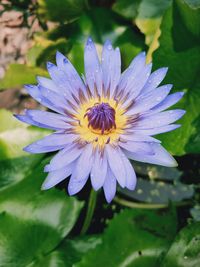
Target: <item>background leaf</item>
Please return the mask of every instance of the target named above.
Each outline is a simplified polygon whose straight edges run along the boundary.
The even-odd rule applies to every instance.
[[[2,212],[0,220],[0,259],[1,257],[0,266],[14,266],[18,267],[31,265],[35,261],[40,261],[57,246],[70,231],[74,225],[77,219],[83,204],[75,199],[76,198],[67,197],[65,193],[55,189],[50,190],[45,192],[40,190],[41,183],[46,175],[43,171],[44,165],[47,162],[45,161],[35,169],[33,173],[30,172],[23,180],[1,191],[0,202],[0,212]]]
[[[182,155],[186,153],[195,153],[200,152],[200,146],[199,125],[198,121],[200,114],[199,104],[200,98],[200,80],[199,76],[200,64],[200,46],[197,40],[199,37],[198,26],[200,23],[200,16],[195,14],[200,13],[200,8],[195,9],[180,0],[176,0],[173,5],[173,8],[166,13],[161,26],[161,35],[159,40],[160,46],[153,55],[154,65],[155,69],[162,66],[169,66],[169,72],[165,80],[166,83],[173,83],[174,87],[173,91],[187,91],[182,101],[177,104],[177,108],[184,108],[187,112],[181,121],[182,127],[176,131],[159,136],[166,148],[176,155]],[[189,26],[185,24],[185,17],[190,18],[193,26]]]
[[[200,223],[194,223],[190,225],[189,225],[182,230],[180,232],[173,243],[166,256],[163,262],[162,267],[172,267],[170,266],[177,267],[197,267],[199,266],[200,258]]]
[[[113,267],[123,266],[148,267],[159,266],[159,259],[167,249],[176,231],[176,216],[173,211],[160,213],[160,214],[153,211],[126,210],[115,216],[115,217],[110,223],[103,236],[102,243],[84,257],[81,262],[74,265],[77,267],[94,266],[94,261],[96,267],[108,266]]]
[[[8,69],[3,79],[0,80],[0,90],[14,88],[19,88],[23,87],[24,84],[32,84],[36,83],[36,75],[47,76],[47,72],[41,68],[31,67],[25,65],[13,63],[14,64],[9,65]]]

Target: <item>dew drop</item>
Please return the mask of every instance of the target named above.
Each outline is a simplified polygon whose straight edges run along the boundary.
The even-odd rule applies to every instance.
[[[64,58],[63,61],[66,65],[68,62],[67,58]]]
[[[108,45],[108,50],[112,50],[112,45]]]

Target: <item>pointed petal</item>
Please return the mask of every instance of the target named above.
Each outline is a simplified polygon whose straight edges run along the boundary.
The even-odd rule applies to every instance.
[[[77,161],[77,163],[75,169],[74,169],[71,177],[70,180],[68,188],[68,191],[70,195],[73,195],[77,193],[82,189],[86,182],[88,178],[92,167],[93,159],[92,155],[93,147],[91,144],[87,144],[89,145],[86,145],[81,155]]]
[[[57,129],[61,129],[60,130],[69,128],[69,126],[67,123],[67,117],[62,115],[50,112],[38,110],[27,110],[26,115],[28,115],[32,120],[45,126],[46,124],[47,128]]]
[[[42,146],[47,146],[60,145],[58,146],[66,145],[73,142],[76,138],[77,140],[77,135],[73,134],[64,133],[60,132],[61,133],[57,132],[59,133],[54,133],[34,142],[36,144]]]
[[[182,125],[176,124],[169,124],[171,125],[166,125],[161,127],[149,129],[134,129],[133,132],[138,134],[141,135],[139,134],[148,135],[154,135],[167,132],[174,130],[180,127]]]
[[[133,190],[135,189],[137,180],[135,172],[133,167],[130,162],[127,158],[125,154],[122,152],[121,151],[122,155],[122,160],[123,160],[126,172],[126,186],[129,190]]]
[[[126,143],[126,141],[139,142],[155,142],[160,143],[160,141],[152,137],[136,131],[136,132],[133,131],[132,133],[124,134],[120,135],[120,139],[121,137]]]
[[[46,127],[45,125],[38,123],[34,121],[29,117],[26,115],[20,115],[16,114],[13,116],[19,120],[19,121],[32,125],[37,126],[42,128],[53,129],[50,127]],[[54,128],[54,130],[59,130],[56,128]]]
[[[48,172],[60,169],[69,164],[78,158],[82,152],[82,149],[77,148],[74,144],[72,144],[68,146],[55,155],[50,162],[50,164],[45,167],[45,171],[49,171]]]
[[[50,172],[43,183],[41,188],[42,190],[46,190],[51,188],[58,184],[70,175],[71,175],[72,172],[75,164],[75,162],[72,163],[66,166],[61,169],[54,171]]]
[[[74,91],[70,84],[68,79],[65,73],[57,67],[57,66],[50,62],[47,62],[47,69],[49,73],[49,74],[56,85],[60,87],[62,90],[63,95],[69,95],[69,92],[73,92]]]
[[[65,115],[63,107],[59,106],[59,102],[54,101],[50,101],[50,99],[44,96],[46,93],[44,94],[42,94],[41,86],[40,85],[36,86],[30,85],[25,85],[25,87],[29,94],[37,101],[44,106],[52,110]],[[48,90],[49,91],[58,96],[56,93],[51,90],[45,88],[47,93]],[[40,86],[40,90],[39,88]]]
[[[134,153],[142,154],[144,153],[150,155],[154,154],[153,153],[152,147],[151,144],[153,143],[141,142],[132,142],[128,140],[128,141],[124,143],[125,142],[121,142],[120,141],[119,146],[122,148]]]
[[[130,95],[132,99],[135,99],[140,93],[151,72],[152,66],[151,62],[150,64],[146,65],[140,73],[139,73],[135,71],[134,76],[130,77],[128,81],[129,81],[126,88],[127,92],[131,91],[131,95]]]
[[[149,115],[143,115],[136,123],[135,128],[146,129],[154,128],[159,127],[170,124],[176,121],[182,117],[185,113],[185,112],[186,111],[177,109],[175,110],[165,111],[157,114]]]
[[[114,175],[121,187],[125,187],[126,177],[126,173],[123,162],[120,156],[120,151],[119,147],[112,147],[111,145],[107,145],[105,149],[107,155],[108,161],[108,165],[109,163],[110,168]]]
[[[124,152],[127,156],[130,159],[142,162],[154,164],[160,165],[168,167],[175,167],[177,166],[177,162],[175,160],[160,144],[154,143],[152,144],[152,148],[154,152],[153,156],[152,154],[151,156],[144,153],[145,154],[139,154],[130,152],[126,150],[124,150]]]
[[[110,71],[113,53],[113,48],[111,43],[108,39],[104,44],[102,52],[102,64],[103,82],[105,91],[107,91],[110,85],[111,81],[111,71]]]
[[[133,60],[127,69],[122,73],[118,86],[120,90],[126,90],[127,93],[130,88],[131,84],[134,79],[137,78],[138,74],[142,72],[145,66],[146,56],[145,52],[141,52],[143,53],[138,54]]]
[[[24,151],[31,153],[43,153],[50,152],[62,149],[68,144],[74,141],[77,137],[76,135],[63,133],[54,133],[41,139],[31,144],[24,148]]]
[[[143,94],[149,92],[157,87],[162,81],[166,75],[166,74],[168,70],[168,68],[161,68],[157,70],[152,73],[146,83],[141,93]]]
[[[102,187],[104,183],[107,172],[107,159],[105,155],[101,156],[101,155],[97,149],[95,155],[95,156],[91,171],[91,176],[90,174],[92,186],[96,191]]]
[[[150,114],[154,113],[157,113],[162,111],[170,107],[175,104],[183,97],[184,93],[182,92],[178,92],[173,94],[172,94],[168,96],[160,103],[153,108],[152,108],[150,112],[152,113]]]
[[[169,93],[172,87],[172,85],[166,85],[162,86],[153,91],[141,96],[139,99],[136,99],[135,103],[126,113],[126,115],[131,115],[136,114],[147,111],[148,110],[155,106],[164,100]]]
[[[117,185],[114,175],[110,169],[111,168],[108,168],[106,178],[103,186],[105,197],[108,203],[110,203],[114,197],[116,193],[116,183]]]
[[[37,80],[40,86],[41,85],[43,87],[44,87],[57,93],[63,95],[63,93],[61,89],[62,88],[57,87],[59,86],[57,85],[50,79],[45,77],[37,76]]]
[[[33,154],[44,153],[50,152],[57,151],[65,147],[63,146],[65,145],[61,145],[45,146],[41,146],[36,143],[38,142],[34,143],[33,143],[29,145],[22,149],[25,151]]]
[[[97,89],[100,94],[102,91],[102,74],[100,65],[96,49],[94,44],[91,38],[88,38],[85,48],[84,57],[85,70],[86,80],[88,85],[90,89],[94,96],[95,88],[96,85],[97,87]]]
[[[56,56],[56,62],[59,69],[63,71],[68,79],[69,83],[70,84],[72,88],[74,88],[77,93],[78,91],[78,89],[85,90],[85,86],[82,80],[74,67],[71,63],[64,55],[57,51]]]

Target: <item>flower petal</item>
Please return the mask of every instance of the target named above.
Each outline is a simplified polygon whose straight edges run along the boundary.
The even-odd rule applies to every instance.
[[[33,143],[23,148],[24,151],[34,154],[43,153],[57,151],[65,147],[63,146],[65,145],[61,145],[45,146],[41,146],[36,143],[38,142],[34,143]]]
[[[93,95],[95,94],[95,86],[97,86],[97,89],[100,94],[102,91],[102,74],[100,65],[96,49],[94,44],[91,38],[88,38],[85,48],[84,56],[85,72],[86,77],[86,81]]]
[[[121,71],[121,60],[120,51],[118,47],[115,49],[114,50],[111,43],[108,39],[104,44],[102,54],[102,63],[103,81],[104,87],[107,93],[108,91],[111,97],[113,94],[120,79]]]
[[[78,89],[85,91],[85,86],[82,80],[74,67],[71,63],[64,55],[57,51],[56,56],[56,62],[59,69],[63,71],[66,75],[71,86],[71,87],[75,89],[74,92],[74,93],[78,92]]]
[[[134,132],[131,132],[120,135],[120,139],[121,137],[126,143],[126,141],[139,142],[155,142],[160,143],[160,141],[150,136],[142,134],[142,133],[135,131],[137,132],[132,131]]]
[[[122,156],[122,160],[123,160],[126,172],[126,187],[131,190],[134,190],[136,186],[137,178],[136,180],[136,175],[133,167],[130,162],[127,158],[125,154],[122,152],[121,151]]]
[[[107,159],[105,155],[101,156],[101,155],[97,149],[94,158],[94,160],[91,171],[91,175],[90,175],[92,186],[96,191],[102,187],[104,183],[106,177],[107,171]]]
[[[139,95],[141,91],[151,72],[152,66],[151,62],[150,64],[146,65],[140,73],[134,73],[134,76],[130,77],[129,81],[129,85],[127,85],[127,91],[131,91],[131,98],[134,99]]]
[[[93,147],[91,144],[89,144],[85,146],[81,155],[78,159],[74,170],[70,179],[68,187],[68,191],[70,195],[74,195],[75,194],[81,190],[85,184],[88,178],[92,167],[93,159],[92,155]]]
[[[153,151],[151,145],[153,143],[143,142],[133,142],[128,140],[127,142],[120,142],[119,145],[121,148],[125,149],[134,153],[142,154],[145,153],[149,155],[153,155]]]
[[[142,72],[145,67],[146,56],[145,52],[143,52],[141,53],[135,57],[127,69],[122,73],[118,86],[119,89],[128,92],[132,87],[130,88],[131,85],[133,80],[136,79],[139,73],[143,73]]]
[[[55,171],[50,172],[43,183],[41,188],[42,190],[46,190],[51,188],[58,184],[70,175],[71,175],[72,172],[75,165],[75,162],[72,162],[72,163],[66,166],[61,169],[59,169]]]
[[[157,87],[162,81],[166,75],[166,74],[168,70],[168,68],[164,67],[162,68],[161,68],[153,72],[148,79],[144,87],[143,88],[141,93],[143,94],[149,92]]]
[[[54,102],[48,101],[50,100],[45,98],[38,86],[30,85],[25,85],[25,87],[29,94],[37,101],[44,106],[50,109],[59,113],[64,114],[63,108],[60,107],[57,103],[53,101]],[[50,90],[48,89],[47,89],[45,90]]]
[[[154,164],[160,165],[168,167],[175,167],[177,166],[177,162],[175,160],[160,144],[154,143],[152,144],[152,148],[154,152],[153,156],[152,154],[151,156],[144,153],[145,154],[139,154],[130,152],[126,150],[124,150],[124,152],[127,156],[130,159],[142,162]]]
[[[26,113],[26,115],[30,117],[32,120],[45,126],[46,124],[47,128],[49,128],[61,130],[69,128],[69,126],[67,123],[67,117],[62,115],[50,112],[38,110],[27,110]]]
[[[138,99],[136,99],[135,103],[126,113],[126,115],[131,115],[136,114],[147,111],[148,110],[155,106],[159,103],[164,100],[169,93],[172,87],[172,85],[164,85],[144,95],[143,95]]]
[[[45,167],[45,171],[49,171],[48,172],[60,169],[69,164],[78,158],[82,152],[82,149],[78,148],[76,145],[72,144],[68,146],[67,147],[60,151],[54,156],[50,162],[50,164]]]
[[[105,197],[108,203],[110,203],[114,197],[116,193],[116,183],[117,185],[114,175],[110,169],[111,168],[108,168],[106,178],[103,186]]]
[[[150,112],[151,114],[153,113],[157,113],[162,111],[170,107],[175,104],[183,97],[184,93],[182,92],[179,92],[172,94],[168,96],[160,103],[153,108],[152,108]]]
[[[75,139],[77,139],[77,135],[73,134],[70,134],[61,132],[57,132],[47,136],[33,143],[41,146],[52,146],[56,145],[60,146],[69,144],[70,143],[74,142]]]
[[[167,132],[174,130],[180,127],[182,125],[176,124],[169,124],[171,125],[166,125],[161,127],[149,129],[135,129],[134,128],[133,133],[137,133],[138,135],[142,134],[143,135],[154,135]]]
[[[163,126],[174,122],[181,118],[185,113],[185,111],[183,110],[178,109],[174,110],[166,111],[160,113],[147,116],[145,115],[138,120],[135,125],[135,128],[146,129],[154,128]]]
[[[120,151],[119,147],[112,147],[111,145],[107,145],[105,149],[105,150],[107,154],[108,159],[108,163],[110,167],[110,168],[114,175],[121,187],[125,187],[126,177],[126,173],[123,162],[120,156]]]
[[[73,88],[71,86],[67,77],[65,73],[57,67],[57,66],[50,62],[47,62],[47,69],[49,73],[49,74],[56,85],[60,87],[62,90],[63,95],[69,96],[69,92],[73,92]]]
[[[41,85],[43,87],[44,87],[57,93],[63,95],[62,89],[57,85],[50,79],[45,77],[37,76],[37,80],[40,86]]]

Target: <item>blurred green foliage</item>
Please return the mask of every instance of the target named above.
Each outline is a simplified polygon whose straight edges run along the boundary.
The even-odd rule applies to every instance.
[[[72,266],[81,267],[99,266],[120,267],[196,267],[200,266],[200,226],[198,222],[199,218],[198,203],[199,199],[198,188],[191,184],[185,184],[182,180],[182,173],[176,169],[171,169],[149,165],[133,163],[139,177],[136,191],[132,192],[121,189],[118,190],[119,194],[128,198],[128,202],[141,201],[146,209],[162,204],[167,208],[161,211],[126,209],[117,214],[109,222],[103,234],[79,236],[80,230],[75,229],[80,222],[80,215],[85,214],[84,202],[73,197],[68,197],[64,191],[56,188],[48,191],[39,191],[46,174],[42,172],[45,165],[49,160],[45,155],[30,155],[24,152],[22,148],[35,140],[47,135],[48,131],[28,126],[16,121],[10,111],[0,110],[0,263],[0,267],[20,267],[24,266],[35,267],[68,267]],[[185,96],[175,107],[186,109],[187,113],[180,122],[182,127],[170,133],[166,133],[159,136],[166,148],[175,155],[182,155],[200,152],[200,105],[200,0],[194,0],[114,0],[107,1],[103,0],[46,0],[30,1],[11,1],[5,4],[5,10],[19,10],[23,12],[26,24],[28,16],[35,16],[43,30],[34,35],[32,48],[28,52],[26,58],[27,65],[23,65],[14,63],[9,66],[5,76],[0,82],[0,90],[20,88],[26,83],[35,83],[35,75],[48,76],[45,67],[46,61],[55,61],[55,54],[57,50],[65,54],[76,67],[80,74],[84,72],[83,54],[85,41],[88,36],[92,36],[97,45],[98,52],[101,51],[103,42],[107,39],[111,40],[114,46],[120,46],[123,70],[127,67],[134,56],[145,50],[149,61],[153,60],[154,68],[169,66],[169,71],[164,83],[170,83],[174,84],[172,92],[185,91]],[[191,198],[190,206],[195,205],[191,212],[193,218],[181,231],[176,212],[176,205],[181,204]]]

